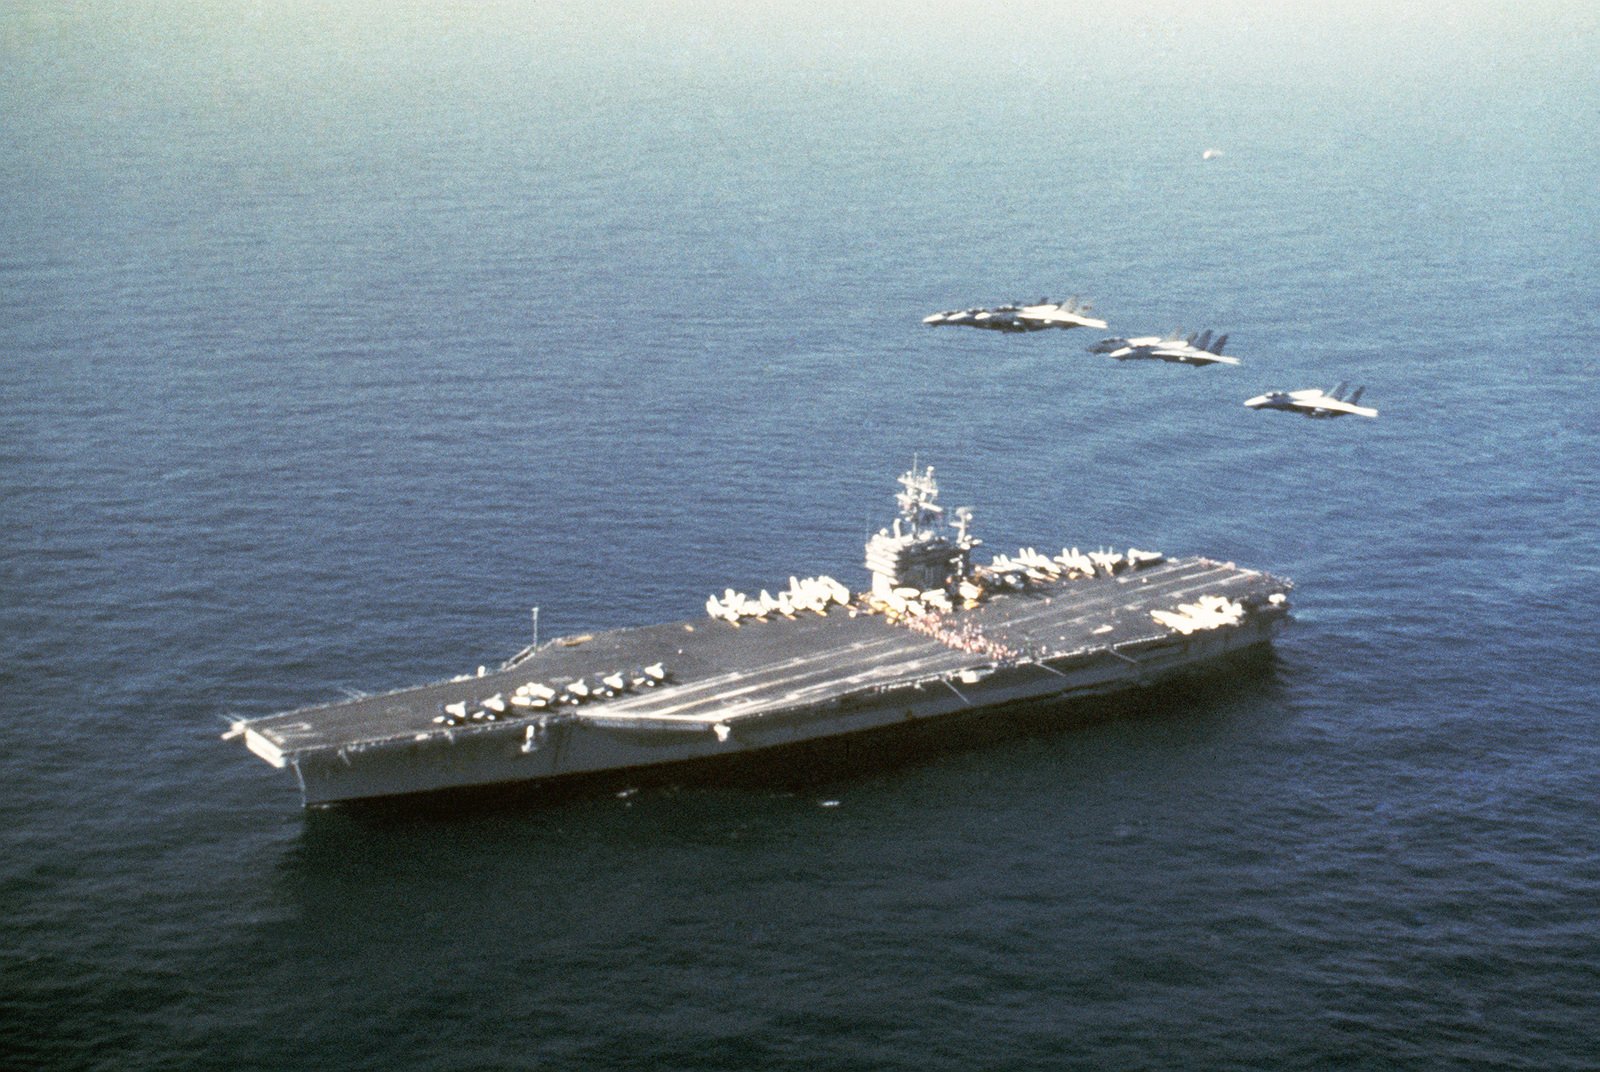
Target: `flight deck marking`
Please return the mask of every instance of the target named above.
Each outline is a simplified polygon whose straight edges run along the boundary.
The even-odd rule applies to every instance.
[[[712,717],[716,710],[704,715],[683,715],[675,713],[703,706],[709,702],[719,707],[739,697],[754,693],[775,691],[781,686],[825,676],[824,682],[830,690],[832,685],[876,679],[893,680],[908,668],[945,660],[946,649],[936,644],[939,649],[931,658],[898,662],[888,669],[867,662],[867,670],[841,677],[838,672],[859,664],[835,664],[784,677],[776,677],[736,690],[659,708],[646,709],[644,704],[635,705],[624,711],[615,708],[584,713],[599,722],[608,718],[650,717],[692,721],[700,721]],[[815,690],[816,686],[794,690],[794,695],[805,695]],[[770,708],[772,702],[762,703],[752,698],[741,701]]]
[[[697,721],[710,715],[679,715],[673,713],[711,704],[713,709],[730,698],[761,692],[777,693],[780,688],[797,682],[821,680],[825,686],[877,678],[892,681],[903,675],[908,667],[930,666],[942,662],[959,667],[967,662],[943,646],[911,633],[888,638],[885,644],[873,643],[874,648],[893,642],[901,659],[888,668],[881,666],[877,657],[865,662],[858,660],[841,661],[835,658],[828,665],[812,667],[798,674],[772,676],[739,690],[696,697],[667,706],[665,701],[685,699],[682,691],[674,690],[650,697],[640,697],[628,706],[614,705],[585,714],[598,721],[611,717],[660,717]],[[819,658],[789,660],[789,667],[819,662]],[[696,682],[694,692],[703,693],[716,682]],[[795,696],[816,692],[817,684],[794,690]],[[918,658],[907,661],[904,657],[916,654],[918,648],[923,649]],[[784,694],[780,693],[762,705],[770,707],[773,699],[781,699]],[[841,671],[857,671],[841,678]]]
[[[719,673],[710,677],[671,686],[653,694],[640,694],[628,697],[607,707],[607,711],[630,712],[670,700],[683,700],[687,695],[707,692],[753,675],[751,671]],[[769,665],[771,670],[783,671],[828,661],[839,661],[844,649],[831,649],[800,656],[796,656]],[[900,635],[890,634],[879,639],[854,645],[850,650],[858,654],[870,649],[894,647],[903,649],[906,638]],[[765,684],[777,683],[782,678],[771,678]],[[762,682],[757,682],[752,689],[761,687]],[[851,665],[849,660],[842,665]]]

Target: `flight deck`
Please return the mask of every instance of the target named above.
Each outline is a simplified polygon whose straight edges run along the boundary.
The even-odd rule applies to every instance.
[[[841,607],[737,625],[712,620],[624,629],[549,641],[513,663],[492,672],[253,720],[249,727],[284,753],[447,731],[434,720],[454,702],[475,709],[490,697],[512,695],[519,686],[538,682],[557,688],[657,663],[666,671],[663,682],[583,704],[582,717],[597,722],[718,723],[806,705],[904,681],[949,678],[1006,661],[1047,662],[1062,656],[1112,653],[1131,643],[1155,641],[1168,633],[1151,618],[1150,611],[1177,606],[1205,592],[1240,601],[1265,598],[1282,586],[1268,575],[1201,558],[1175,560],[1109,577],[1080,578],[997,595],[975,608],[957,611],[920,631],[881,614]],[[545,714],[511,707],[496,722],[525,722]]]

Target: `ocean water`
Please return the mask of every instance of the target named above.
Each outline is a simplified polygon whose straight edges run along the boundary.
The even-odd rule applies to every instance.
[[[1248,3],[911,7],[495,6],[21,5],[0,19],[0,1065],[44,1069],[1594,1068],[1600,1061],[1600,539],[1600,96],[1597,17],[1583,5],[1373,7],[1336,0],[1315,15]],[[915,457],[937,467],[948,503],[972,505],[989,546],[1134,544],[1234,560],[1295,578],[1296,619],[1264,668],[1145,696],[1093,728],[1013,736],[800,787],[685,787],[449,815],[302,813],[290,780],[218,737],[227,720],[454,674],[519,650],[537,604],[544,636],[694,616],[706,592],[823,571],[860,582],[860,543],[892,510],[893,479]],[[1089,331],[1010,337],[921,326],[932,310],[1076,292],[1124,333],[1227,330],[1240,368],[1122,365],[1085,352]],[[1379,420],[1308,421],[1240,406],[1254,393],[1363,382]]]

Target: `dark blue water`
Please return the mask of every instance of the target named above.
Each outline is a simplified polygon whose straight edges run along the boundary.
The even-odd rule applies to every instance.
[[[1566,4],[1513,15],[1456,6],[1397,15],[1336,3],[1315,17],[1220,4],[1195,11],[628,11],[338,13],[171,5],[90,17],[40,7],[0,16],[0,1064],[31,1068],[1583,1068],[1600,1054],[1600,571],[1600,194],[1596,17]],[[1124,543],[1233,559],[1295,577],[1297,618],[1266,669],[1149,698],[1097,728],[1012,738],[796,789],[687,788],[444,817],[301,813],[290,781],[218,737],[225,720],[456,673],[520,649],[537,603],[545,636],[693,616],[710,589],[755,589],[807,571],[857,578],[860,549],[913,453],[938,467],[948,502],[972,504],[990,546]],[[1125,333],[1228,330],[1240,369],[1126,366],[1084,353],[1085,332],[1013,337],[921,327],[933,309],[1079,292]],[[1316,422],[1241,407],[1253,393],[1363,381],[1381,419]]]

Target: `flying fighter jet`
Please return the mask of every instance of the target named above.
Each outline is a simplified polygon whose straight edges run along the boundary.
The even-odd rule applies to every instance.
[[[990,309],[978,308],[940,312],[923,318],[923,323],[933,326],[954,325],[1015,332],[1029,332],[1053,328],[1065,329],[1080,327],[1106,328],[1106,321],[1088,316],[1092,306],[1074,297],[1063,302],[1051,303],[1046,297],[1031,305],[1008,304]]]
[[[1379,416],[1377,409],[1357,405],[1365,387],[1358,387],[1348,400],[1341,398],[1348,383],[1341,382],[1336,388],[1326,393],[1317,388],[1292,391],[1273,391],[1247,400],[1244,405],[1253,409],[1275,409],[1299,413],[1312,418],[1332,418],[1347,415],[1357,415],[1372,418]]]
[[[1119,360],[1153,359],[1196,366],[1215,364],[1239,365],[1240,359],[1221,353],[1228,337],[1225,333],[1213,341],[1209,330],[1183,337],[1180,329],[1167,336],[1128,338],[1115,337],[1102,340],[1088,348],[1089,352],[1106,354]]]

